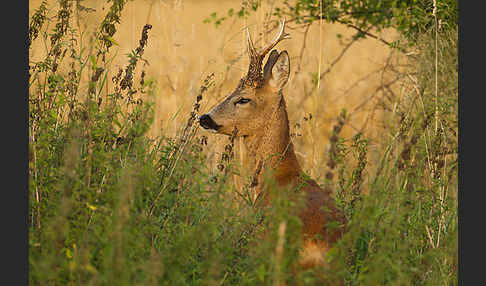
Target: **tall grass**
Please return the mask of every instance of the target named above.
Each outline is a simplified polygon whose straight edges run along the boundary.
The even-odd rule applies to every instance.
[[[197,115],[207,93],[218,82],[211,76],[199,83],[199,91],[194,97],[193,109],[175,135],[147,136],[154,119],[154,98],[158,88],[157,81],[147,76],[145,71],[150,63],[144,57],[144,50],[151,40],[151,25],[146,25],[140,30],[129,54],[117,56],[126,59],[122,69],[113,69],[110,51],[126,1],[113,0],[96,34],[82,36],[92,38],[88,46],[83,46],[73,16],[80,8],[71,1],[59,1],[55,19],[46,18],[46,4],[41,5],[32,16],[29,32],[31,42],[43,41],[47,50],[45,58],[31,63],[29,89],[29,280],[32,285],[272,285],[320,285],[343,281],[345,285],[456,285],[457,280],[457,31],[453,28],[438,34],[438,97],[435,86],[435,39],[432,32],[423,34],[405,69],[393,70],[401,75],[401,93],[383,99],[385,130],[381,140],[369,139],[366,133],[358,133],[348,139],[339,134],[342,126],[348,124],[346,113],[342,113],[332,136],[329,161],[322,169],[322,185],[330,185],[349,222],[347,233],[329,253],[329,261],[325,266],[305,271],[296,266],[301,242],[298,234],[301,224],[291,211],[299,202],[288,198],[290,190],[270,189],[276,194],[272,208],[265,216],[252,206],[248,194],[252,178],[243,178],[243,188],[238,190],[231,179],[241,171],[234,152],[234,140],[228,140],[226,151],[214,167],[207,162],[214,153],[207,145],[207,137],[198,134]],[[37,32],[48,23],[53,27],[50,35]],[[438,110],[438,129],[434,127],[436,106]]]

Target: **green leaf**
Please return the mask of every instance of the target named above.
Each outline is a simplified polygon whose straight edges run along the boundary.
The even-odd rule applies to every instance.
[[[116,46],[118,46],[118,43],[110,36],[106,36],[105,39],[109,41],[111,43]]]
[[[96,70],[97,66],[96,59],[94,55],[90,55],[90,60],[94,70],[95,68]]]

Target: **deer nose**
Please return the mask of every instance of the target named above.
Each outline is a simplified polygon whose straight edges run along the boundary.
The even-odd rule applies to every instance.
[[[200,125],[205,129],[211,129],[218,130],[221,126],[216,123],[208,114],[203,114],[199,119]]]

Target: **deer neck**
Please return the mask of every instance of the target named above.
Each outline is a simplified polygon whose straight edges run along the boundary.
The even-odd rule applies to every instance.
[[[253,135],[245,137],[243,141],[247,151],[245,158],[245,163],[253,172],[254,179],[256,178],[260,187],[262,184],[263,172],[270,169],[276,183],[280,186],[288,185],[295,182],[301,172],[300,166],[295,155],[293,145],[290,138],[288,116],[286,110],[286,104],[282,95],[280,102],[268,116],[266,123],[260,131]]]

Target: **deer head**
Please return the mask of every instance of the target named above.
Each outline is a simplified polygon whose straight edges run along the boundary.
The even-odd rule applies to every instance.
[[[258,51],[253,44],[248,28],[246,29],[247,33],[247,48],[250,59],[249,67],[247,75],[241,79],[236,89],[221,102],[209,112],[200,117],[200,125],[204,128],[222,134],[231,135],[236,127],[238,136],[246,136],[253,135],[262,130],[268,117],[279,103],[282,96],[281,90],[288,81],[290,69],[290,62],[288,54],[286,51],[279,52],[272,50],[281,40],[289,38],[289,34],[284,32],[285,24],[285,20],[283,20],[280,25],[278,33],[271,43],[265,46],[262,50]],[[262,73],[262,65],[265,55],[270,52]]]

